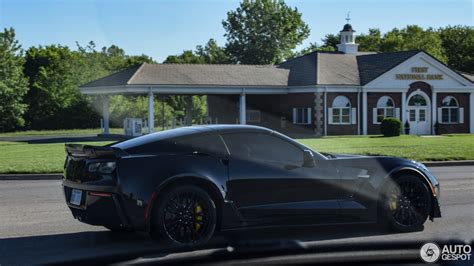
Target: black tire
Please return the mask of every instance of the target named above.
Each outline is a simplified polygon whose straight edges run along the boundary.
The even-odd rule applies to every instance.
[[[214,233],[216,226],[216,205],[206,191],[196,186],[190,185],[181,186],[175,187],[165,192],[156,200],[151,221],[151,230],[150,235],[155,239],[170,245],[177,245],[182,246],[203,244],[210,240]]]
[[[411,175],[404,175],[392,180],[392,179],[387,182],[380,198],[381,199],[380,206],[382,222],[390,229],[399,232],[410,232],[423,230],[423,226],[429,215],[431,207],[431,195],[427,186],[419,177]]]

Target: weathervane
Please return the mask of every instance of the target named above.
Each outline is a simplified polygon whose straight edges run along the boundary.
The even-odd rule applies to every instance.
[[[347,14],[347,16],[345,20],[347,21],[347,24],[349,24],[350,18],[350,10]]]

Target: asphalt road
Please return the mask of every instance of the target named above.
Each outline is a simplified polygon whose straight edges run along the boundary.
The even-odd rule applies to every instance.
[[[100,227],[89,226],[74,220],[64,202],[60,181],[54,180],[45,180],[41,181],[0,181],[0,265],[17,264],[35,264],[61,261],[65,259],[78,259],[84,256],[98,256],[106,254],[122,254],[132,252],[145,252],[162,248],[144,234],[130,233],[112,233]],[[416,241],[421,242],[453,239],[467,241],[474,241],[474,166],[458,166],[454,167],[432,167],[432,171],[441,183],[441,207],[443,218],[427,223],[423,232],[396,234],[389,233],[372,224],[364,225],[324,226],[314,227],[254,230],[240,231],[230,235],[216,237],[212,243],[226,245],[234,241],[258,244],[285,239],[297,239],[308,245],[326,243],[374,243],[388,241]]]

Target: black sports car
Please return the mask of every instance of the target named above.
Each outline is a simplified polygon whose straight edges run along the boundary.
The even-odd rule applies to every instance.
[[[67,203],[76,219],[85,223],[104,226],[112,230],[144,230],[150,232],[151,236],[175,244],[198,244],[208,241],[215,231],[247,227],[366,222],[380,222],[395,230],[406,231],[421,230],[426,219],[440,217],[438,182],[423,164],[401,158],[322,154],[307,147],[279,133],[262,127],[230,125],[217,125],[180,128],[147,135],[102,147],[96,146],[72,144],[66,144],[67,155],[63,185]]]

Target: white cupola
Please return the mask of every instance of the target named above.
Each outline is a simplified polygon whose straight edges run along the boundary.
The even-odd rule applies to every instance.
[[[340,44],[337,44],[338,51],[341,52],[348,54],[356,54],[358,51],[358,44],[355,43],[355,32],[352,28],[352,26],[348,23],[346,23],[343,28],[340,32]],[[350,18],[345,19],[349,22]]]

